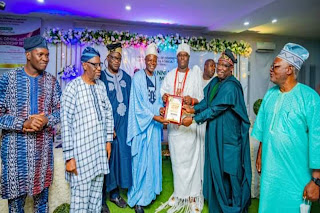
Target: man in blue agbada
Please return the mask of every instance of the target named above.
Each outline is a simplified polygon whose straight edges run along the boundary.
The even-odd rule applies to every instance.
[[[297,82],[297,75],[304,61],[308,58],[309,54],[305,48],[297,44],[287,43],[280,53],[275,59],[270,69],[270,80],[277,85],[269,89],[264,98],[258,113],[251,135],[261,142],[259,147],[256,166],[261,175],[260,196],[259,212],[268,213],[286,212],[295,213],[300,212],[300,205],[307,199],[313,201],[319,199],[319,186],[320,170],[320,99],[318,94],[314,90],[307,86]]]
[[[110,195],[110,201],[114,202],[119,208],[125,208],[127,205],[126,201],[120,196],[119,188],[128,188],[132,185],[131,162],[131,148],[126,143],[127,136],[128,116],[129,99],[131,84],[131,77],[124,70],[120,69],[122,49],[120,43],[107,45],[109,52],[107,57],[108,65],[107,69],[101,72],[101,76],[100,78],[105,84],[107,91],[108,97],[112,105],[114,121],[114,139],[112,143],[112,150],[109,165],[110,173],[105,176],[105,181],[103,191],[103,212],[109,212],[108,206],[106,204],[107,191]]]
[[[156,195],[159,195],[162,190],[162,169],[161,146],[161,139],[162,123],[168,123],[163,117],[159,115],[159,110],[163,105],[160,93],[160,79],[153,73],[157,65],[157,46],[153,43],[147,47],[145,60],[146,68],[137,72],[134,76],[130,96],[127,143],[131,148],[132,158],[132,172],[133,182],[128,192],[128,203],[131,207],[135,206],[135,212],[140,213],[144,213],[143,206],[149,205],[152,201],[156,199]]]
[[[237,213],[247,212],[250,204],[251,168],[249,137],[249,130],[250,124],[247,113],[243,95],[243,90],[241,84],[232,74],[234,65],[237,61],[234,54],[228,49],[220,56],[217,66],[217,76],[204,88],[204,99],[193,108],[184,106],[187,113],[195,113],[195,117],[184,117],[182,124],[188,126],[194,121],[199,124],[207,121],[205,144],[205,152],[204,175],[203,191],[205,199],[208,201],[210,212]]]

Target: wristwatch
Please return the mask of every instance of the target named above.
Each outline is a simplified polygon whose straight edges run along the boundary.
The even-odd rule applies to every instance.
[[[320,179],[318,178],[311,177],[311,179],[314,183],[320,187]]]

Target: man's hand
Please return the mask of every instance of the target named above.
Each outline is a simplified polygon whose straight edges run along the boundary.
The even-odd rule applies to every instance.
[[[72,173],[73,173],[77,176],[78,175],[76,167],[76,162],[74,158],[71,159],[66,162],[66,171]]]
[[[165,125],[169,124],[170,122],[167,120],[162,116],[155,116],[152,118],[156,121],[161,123]]]
[[[109,142],[106,143],[106,148],[108,160],[109,162],[111,155],[111,143]]]
[[[162,97],[163,102],[166,103],[167,102],[168,94],[166,92]]]
[[[192,106],[187,105],[183,105],[182,109],[183,107],[183,110],[184,113],[194,114],[195,112],[194,108],[190,107]]]
[[[261,163],[262,165],[261,158],[262,149],[262,145],[260,142],[259,148],[257,154],[256,163],[256,167],[257,171],[259,174],[260,176],[261,172]]]
[[[34,118],[40,121],[41,121],[41,129],[46,125],[48,125],[46,124],[50,121],[48,119],[43,112],[39,114],[37,114],[31,115],[30,118]]]
[[[193,118],[191,117],[185,117],[182,121],[182,125],[186,126],[187,127],[191,125],[193,120]]]
[[[30,133],[34,132],[41,131],[46,124],[48,123],[48,119],[43,112],[39,114],[35,114],[30,116],[29,119],[24,122],[23,127],[23,132],[28,132]]]
[[[303,198],[314,202],[315,200],[316,202],[319,198],[319,186],[317,185],[312,181],[310,181],[306,186],[304,189],[303,196]]]
[[[165,107],[161,107],[159,111],[160,115],[163,116],[165,115]]]
[[[30,117],[29,119],[24,122],[23,127],[23,132],[33,132],[40,131],[42,127],[42,122],[35,118]]]
[[[183,98],[184,104],[188,105],[192,105],[192,97],[188,96],[184,96]]]

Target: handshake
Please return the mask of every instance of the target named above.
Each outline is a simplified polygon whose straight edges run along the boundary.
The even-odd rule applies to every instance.
[[[48,119],[43,112],[39,114],[35,114],[30,116],[23,124],[23,129],[22,131],[26,133],[31,133],[41,131],[46,124],[47,126],[48,120]]]

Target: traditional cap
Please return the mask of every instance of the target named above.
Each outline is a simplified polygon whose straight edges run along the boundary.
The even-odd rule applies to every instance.
[[[44,37],[40,36],[41,35],[37,35],[35,36],[29,37],[24,40],[24,48],[26,52],[29,52],[33,50],[34,49],[39,48],[43,48],[48,49],[47,44],[47,42]]]
[[[176,55],[177,55],[181,52],[187,52],[190,57],[190,46],[189,45],[185,43],[181,43],[178,47]]]
[[[117,53],[122,54],[122,52],[121,43],[113,43],[115,44],[111,44],[107,45],[107,49],[109,50],[109,54],[112,52],[119,52]]]
[[[98,51],[91,47],[86,47],[83,51],[81,57],[81,62],[86,62],[90,60],[92,58],[98,56],[100,57],[100,53]]]
[[[148,45],[146,51],[146,56],[150,54],[152,54],[156,56],[158,56],[157,45],[154,43],[152,43]]]
[[[290,64],[292,65],[299,70],[300,70],[301,67],[305,60],[307,60],[309,56],[309,52],[303,47],[297,44],[291,43],[287,43],[283,48],[277,57],[282,59],[286,61]]]
[[[221,57],[220,55],[219,61],[222,60],[227,62],[232,65],[235,63],[237,63],[237,59],[235,54],[233,53],[232,52],[230,49],[226,49],[223,53],[222,51]]]

